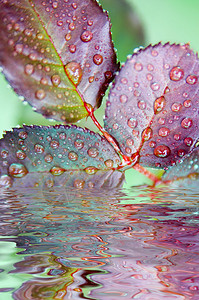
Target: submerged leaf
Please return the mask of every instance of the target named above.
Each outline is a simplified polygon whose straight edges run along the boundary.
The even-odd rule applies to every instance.
[[[96,108],[100,106],[103,94],[112,78],[114,73],[117,68],[116,61],[116,57],[111,39],[109,19],[107,15],[97,3],[98,2],[90,0],[64,1],[40,1],[36,0],[10,1],[0,1],[0,16],[2,21],[0,27],[0,62],[3,67],[5,76],[16,92],[32,105],[35,109],[46,117],[61,121],[70,122],[74,122],[88,115],[83,102],[87,102]]]
[[[33,186],[42,185],[51,186],[56,185],[73,186],[78,188],[108,185],[117,186],[117,184],[123,176],[122,172],[117,171],[114,175],[113,169],[117,168],[121,160],[110,144],[101,136],[87,129],[83,129],[75,126],[66,126],[61,125],[57,126],[46,127],[32,126],[34,127],[25,126],[19,129],[14,129],[13,132],[8,132],[0,142],[0,186],[13,186],[13,180],[15,185]]]
[[[155,46],[150,46],[134,54],[126,63],[121,70],[110,93],[107,103],[105,125],[106,130],[117,140],[122,151],[126,155],[130,157],[135,153],[140,153],[139,163],[146,166],[157,167],[166,167],[173,164],[185,155],[191,151],[198,137],[198,132],[199,120],[198,116],[199,108],[198,84],[199,66],[199,62],[198,58],[189,47],[189,45],[173,45],[167,44],[163,45],[159,44]]]

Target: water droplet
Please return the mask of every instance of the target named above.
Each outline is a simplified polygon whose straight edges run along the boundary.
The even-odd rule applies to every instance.
[[[193,122],[191,118],[187,118],[187,117],[183,119],[181,123],[182,128],[187,129],[191,128],[193,124]]]
[[[81,36],[81,40],[84,42],[88,42],[92,40],[93,36],[92,32],[88,31],[84,31]]]
[[[1,156],[4,160],[5,159],[8,157],[9,152],[7,150],[3,149],[1,151]]]
[[[103,59],[102,55],[98,54],[97,54],[93,56],[93,62],[97,65],[101,65],[103,61]]]
[[[21,160],[25,159],[26,157],[26,155],[23,151],[19,150],[16,152],[16,157]]]
[[[193,144],[193,139],[189,137],[188,137],[184,139],[184,144],[189,147]]]
[[[169,147],[168,147],[165,145],[161,145],[157,146],[154,150],[154,155],[160,158],[165,158],[169,156],[171,152]]]
[[[0,187],[11,187],[13,182],[12,181],[11,177],[10,177],[7,175],[2,175],[0,178]]]
[[[180,109],[182,108],[182,105],[179,103],[173,103],[172,107],[171,108],[173,112],[177,112],[181,110]]]
[[[78,6],[77,3],[73,2],[75,3],[73,3],[70,5],[74,8],[72,9],[77,9]]]
[[[131,118],[127,121],[127,125],[131,128],[136,128],[138,124],[137,120],[135,118]]]
[[[35,152],[39,154],[44,153],[44,147],[43,146],[39,144],[35,144],[34,148]]]
[[[66,138],[66,133],[62,132],[59,134],[59,138],[62,140],[65,140]]]
[[[51,148],[53,149],[57,149],[59,146],[59,142],[55,140],[52,140],[50,143]]]
[[[167,85],[166,87],[163,94],[166,94],[170,92],[170,89]]]
[[[11,176],[15,178],[21,178],[25,176],[28,172],[28,171],[24,165],[16,163],[14,163],[9,166],[9,170],[8,171]]]
[[[68,156],[69,160],[73,161],[77,161],[78,160],[78,156],[77,153],[76,153],[72,151],[68,153]]]
[[[157,98],[154,103],[154,113],[157,114],[161,112],[165,107],[166,103],[166,101],[164,97],[165,96],[160,96],[162,97]]]
[[[180,140],[180,135],[179,134],[176,134],[175,133],[174,138],[176,141]]]
[[[43,100],[46,96],[46,94],[44,90],[42,89],[40,89],[35,92],[35,97],[39,100]]]
[[[156,91],[160,89],[160,85],[157,83],[155,82],[151,84],[151,89],[154,91]]]
[[[156,57],[157,55],[158,57],[158,51],[154,50],[151,51],[152,56]]]
[[[74,24],[73,22],[68,25],[69,30],[71,30],[72,31],[76,29],[76,27],[75,22]]]
[[[40,33],[38,33],[36,37],[40,40],[43,40],[44,39],[44,35]]]
[[[186,82],[191,85],[193,85],[197,83],[197,79],[198,79],[196,75],[190,75],[186,78]]]
[[[59,176],[65,172],[65,169],[62,168],[58,166],[53,166],[55,167],[52,167],[50,171],[52,175],[57,176]]]
[[[58,19],[57,24],[59,27],[63,26],[63,21],[62,20],[59,20]]]
[[[135,63],[134,65],[134,69],[137,71],[142,71],[143,69],[143,65],[140,63]]]
[[[122,103],[126,103],[128,100],[128,96],[127,96],[124,94],[120,96],[120,102]]]
[[[99,154],[99,153],[98,149],[94,147],[90,147],[87,152],[89,156],[94,158],[98,156]]]
[[[137,104],[139,109],[144,110],[146,108],[146,104],[145,101],[142,100],[137,103],[139,104]]]
[[[154,70],[154,66],[152,64],[148,64],[147,68],[149,72],[150,71],[153,71]]]
[[[25,74],[28,75],[32,75],[34,72],[34,66],[31,64],[27,64],[24,69]]]
[[[25,131],[20,131],[18,135],[20,138],[24,140],[28,137],[28,133]]]
[[[92,175],[94,175],[98,170],[98,169],[92,166],[90,166],[84,169],[84,170],[87,174]]]
[[[153,80],[153,75],[149,73],[146,75],[147,80],[149,81]]]
[[[106,71],[104,74],[106,80],[109,81],[113,78],[113,73],[110,71]]]
[[[162,125],[166,124],[165,123],[165,119],[163,118],[159,118],[158,123]]]
[[[57,74],[53,75],[51,78],[52,84],[56,87],[61,83],[61,79],[59,75]]]
[[[126,140],[126,145],[129,146],[133,146],[134,144],[134,140],[129,138]]]
[[[155,141],[151,141],[150,140],[149,145],[151,148],[155,148],[156,144],[156,142]]]
[[[87,24],[89,25],[87,26],[92,26],[93,25],[93,21],[92,20],[88,20]]]
[[[71,53],[75,53],[76,51],[76,45],[72,44],[73,45],[69,45],[69,50]]]
[[[54,186],[54,181],[52,179],[48,179],[48,181],[47,179],[45,183],[46,187],[51,188]]]
[[[178,152],[178,156],[181,157],[182,157],[186,154],[184,150],[183,149],[179,149]]]
[[[94,80],[94,76],[90,76],[89,79],[89,83],[92,83]]]
[[[113,129],[116,130],[119,128],[119,125],[116,123],[113,124]]]
[[[85,181],[84,180],[76,179],[75,181],[74,179],[73,185],[74,187],[79,189],[83,189],[85,185]]]
[[[168,128],[164,127],[163,127],[159,129],[159,134],[158,132],[159,136],[164,137],[168,136],[170,132],[170,130]]]
[[[113,164],[114,164],[113,160],[109,159],[105,161],[104,164],[105,164],[107,168],[113,168]]]
[[[192,104],[192,101],[190,100],[185,100],[183,104],[185,108],[189,108]]]
[[[82,140],[78,139],[76,140],[75,140],[74,144],[75,148],[79,150],[83,148],[84,146],[84,142]]]
[[[183,69],[182,69],[178,66],[176,66],[172,68],[170,72],[170,79],[174,81],[178,81],[182,79],[184,77],[184,73]]]
[[[16,44],[15,47],[15,51],[19,54],[21,54],[23,51],[23,45],[21,44]]]
[[[25,29],[24,32],[25,35],[29,37],[33,34],[32,33],[30,29]]]
[[[47,154],[44,159],[46,161],[44,162],[51,163],[53,159],[52,155],[48,154]]]
[[[70,80],[76,85],[78,85],[80,82],[81,81],[83,72],[81,67],[79,63],[73,62],[68,63],[65,67],[65,71]]]
[[[148,127],[144,129],[142,133],[142,139],[143,141],[147,141],[152,138],[153,134],[153,132],[151,128],[149,127]]]
[[[65,36],[65,40],[68,41],[71,39],[71,34],[69,33],[68,32]]]

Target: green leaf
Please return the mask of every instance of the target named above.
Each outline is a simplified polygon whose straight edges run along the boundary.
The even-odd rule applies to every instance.
[[[78,188],[82,188],[108,186],[116,186],[123,182],[123,173],[119,171],[114,171],[120,163],[120,158],[106,139],[95,133],[87,129],[83,129],[75,126],[70,126],[58,125],[49,127],[29,126],[25,126],[19,129],[14,129],[13,132],[8,132],[0,142],[0,185],[3,186],[23,186],[45,186],[50,187],[57,185],[72,186]]]
[[[51,2],[22,0],[24,1],[0,1],[0,16],[2,21],[0,27],[0,61],[2,65],[5,76],[18,95],[23,96],[38,112],[42,113],[45,117],[64,122],[74,122],[88,115],[84,105],[84,100],[96,108],[100,106],[102,97],[117,68],[116,61],[116,57],[111,39],[109,19],[107,15],[97,3],[96,1],[88,0],[67,1]]]

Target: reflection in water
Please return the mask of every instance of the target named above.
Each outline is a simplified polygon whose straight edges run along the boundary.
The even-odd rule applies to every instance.
[[[4,242],[15,243],[18,248],[17,258],[10,269],[6,267],[6,262],[0,273],[0,278],[17,278],[18,286],[12,284],[11,279],[7,288],[0,287],[0,295],[6,300],[12,294],[11,299],[21,300],[26,299],[44,300],[57,299],[142,299],[146,300],[163,299],[199,299],[199,264],[198,254],[199,250],[198,209],[198,195],[188,190],[179,190],[134,188],[128,190],[98,191],[65,190],[58,189],[49,191],[33,189],[6,191],[1,195],[1,226],[0,233]]]

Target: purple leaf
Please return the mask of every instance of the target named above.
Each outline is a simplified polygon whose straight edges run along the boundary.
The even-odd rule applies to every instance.
[[[89,0],[65,1],[30,1],[26,0],[20,1],[9,1],[0,1],[0,16],[2,21],[0,27],[0,62],[2,65],[5,76],[16,92],[32,105],[35,109],[46,117],[61,121],[70,122],[74,122],[88,115],[84,105],[84,100],[96,108],[100,106],[102,97],[118,66],[116,64],[116,57],[111,39],[109,19],[107,15],[98,4],[96,1]]]
[[[121,149],[124,154],[130,157],[135,153],[140,153],[139,163],[146,166],[157,167],[166,167],[173,164],[191,151],[198,136],[198,131],[199,121],[198,114],[199,108],[198,83],[199,67],[198,58],[189,47],[189,45],[182,45],[158,44],[139,51],[130,58],[122,68],[110,93],[107,103],[105,122],[105,128],[118,142]]]
[[[32,186],[45,185],[50,187],[54,185],[74,186],[78,188],[100,186],[115,186],[123,181],[123,173],[118,171],[115,172],[112,170],[117,168],[120,162],[120,158],[106,139],[95,133],[87,129],[83,129],[75,126],[68,126],[61,125],[57,126],[46,127],[32,126],[25,126],[19,129],[14,129],[13,132],[8,132],[0,142],[0,186],[13,186],[13,180],[15,185]]]

